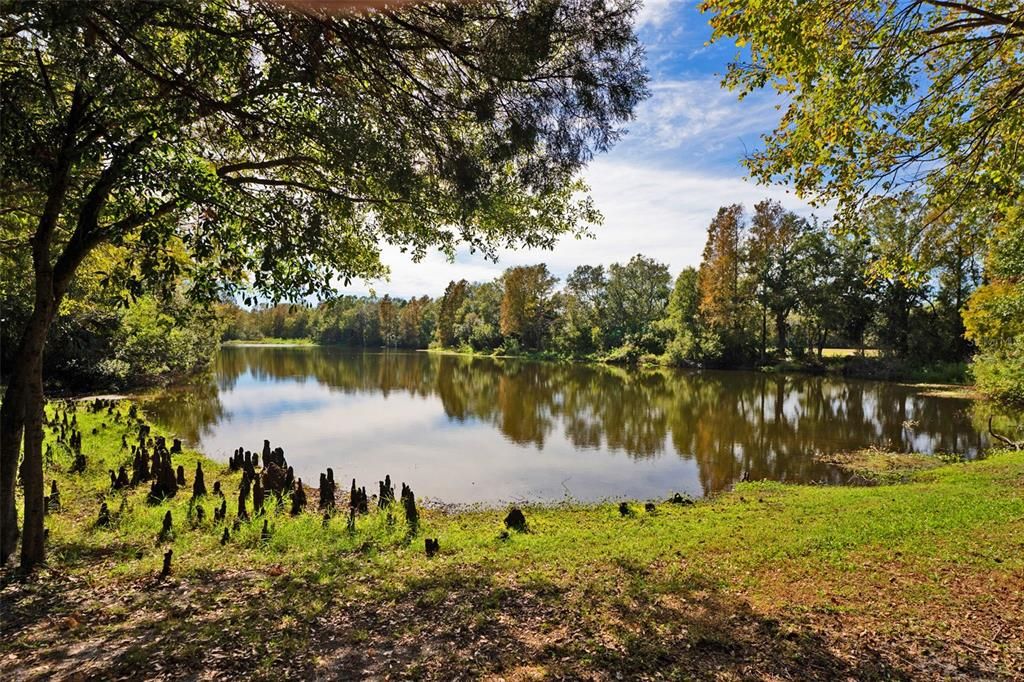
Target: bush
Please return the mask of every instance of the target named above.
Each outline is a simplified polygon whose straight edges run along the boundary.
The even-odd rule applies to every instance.
[[[1001,401],[1018,404],[1024,404],[1024,338],[1020,338],[1011,346],[1002,352],[983,352],[975,356],[971,369],[977,388],[988,396]]]
[[[645,353],[643,349],[636,346],[628,342],[611,350],[603,359],[603,361],[612,364],[637,364],[641,357]]]

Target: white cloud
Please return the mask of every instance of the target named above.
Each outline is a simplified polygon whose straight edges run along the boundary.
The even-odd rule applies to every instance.
[[[678,0],[644,0],[641,8],[637,16],[636,24],[638,28],[642,28],[646,26],[662,26],[673,14],[674,6],[679,5]]]
[[[780,116],[775,105],[781,101],[772,93],[758,93],[740,101],[735,93],[722,89],[717,79],[710,78],[664,81],[652,85],[650,98],[641,104],[626,143],[631,149],[651,148],[660,150],[677,149],[686,145],[691,151],[718,147],[727,140],[756,135],[771,128]]]
[[[638,252],[668,263],[674,273],[686,266],[699,264],[708,225],[720,206],[741,202],[749,211],[757,201],[767,197],[775,198],[788,208],[804,214],[810,214],[808,206],[783,188],[757,186],[741,177],[715,176],[688,170],[660,169],[607,157],[593,162],[586,175],[595,203],[605,216],[605,223],[595,230],[595,238],[582,240],[564,239],[551,251],[522,249],[502,251],[497,264],[463,253],[456,263],[449,263],[439,254],[431,254],[420,263],[413,263],[396,249],[388,249],[383,256],[392,269],[391,281],[370,284],[378,292],[404,297],[425,294],[438,296],[450,280],[464,278],[471,281],[492,279],[508,266],[544,262],[561,279],[577,265],[623,262]],[[353,287],[351,293],[364,293],[368,287]]]

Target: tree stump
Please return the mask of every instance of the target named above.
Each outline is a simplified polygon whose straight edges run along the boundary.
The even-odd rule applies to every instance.
[[[327,474],[320,474],[319,499],[319,510],[328,513],[333,512],[336,504],[335,493],[335,483],[333,479],[333,471],[328,467]]]
[[[238,507],[237,516],[239,519],[247,521],[249,518],[246,507],[247,500],[249,496],[251,484],[248,472],[243,474],[241,483],[239,488],[238,499]]]
[[[673,504],[686,505],[693,505],[694,501],[690,498],[684,496],[677,492],[670,498],[669,502]]]
[[[167,540],[172,532],[173,529],[172,524],[172,515],[170,510],[167,510],[164,517],[161,530],[158,536],[158,544]]]
[[[128,488],[130,485],[130,480],[127,472],[125,466],[120,466],[115,483],[114,488],[118,490]]]
[[[417,531],[418,527],[419,516],[415,501],[415,497],[411,488],[403,485],[403,495],[402,502],[405,513],[406,521],[410,529],[414,533]]]
[[[301,478],[296,481],[296,483],[292,495],[291,515],[295,516],[299,514],[304,510],[307,500]]]
[[[261,477],[258,475],[254,477],[253,486],[253,504],[254,514],[258,516],[264,512],[264,505],[265,495],[263,486],[261,481]]]
[[[87,464],[85,455],[78,451],[75,456],[73,464],[71,468],[71,473],[84,473],[86,469]]]
[[[524,532],[529,528],[524,514],[518,507],[513,507],[504,519],[504,524],[507,528],[521,532]]]
[[[389,475],[386,475],[385,480],[379,482],[379,488],[378,507],[381,509],[388,509],[394,501],[395,497],[394,489]]]
[[[193,486],[193,498],[199,498],[205,496],[207,493],[205,482],[204,473],[202,467],[201,462],[197,462]]]
[[[103,501],[101,504],[97,521],[97,526],[102,527],[110,527],[110,515],[107,503]]]
[[[144,450],[140,450],[132,446],[134,452],[133,456],[131,485],[133,486],[145,481],[149,480],[150,476],[149,461],[148,457]]]
[[[275,463],[265,464],[264,468],[261,474],[263,488],[267,492],[273,492],[280,502],[285,491],[289,490],[287,483],[287,475],[285,469]]]
[[[164,553],[163,564],[162,569],[160,575],[160,579],[162,580],[170,576],[171,570],[171,562],[173,553],[173,549],[169,549]]]
[[[50,495],[48,496],[47,511],[52,512],[59,512],[61,509],[61,505],[60,494],[58,490],[57,482],[55,479],[51,481],[51,486]]]

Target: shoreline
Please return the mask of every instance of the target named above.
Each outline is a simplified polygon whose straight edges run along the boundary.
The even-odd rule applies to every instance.
[[[403,676],[443,679],[454,664],[476,676],[593,678],[621,672],[628,677],[791,676],[794,670],[814,670],[823,677],[974,674],[1003,677],[1024,663],[1024,556],[1012,550],[1024,509],[1018,483],[1024,474],[1024,454],[999,450],[969,463],[945,463],[900,475],[900,482],[868,486],[825,486],[754,482],[691,504],[658,503],[647,510],[641,502],[523,507],[528,525],[524,533],[504,527],[505,509],[438,511],[423,504],[416,529],[407,527],[401,508],[358,515],[352,530],[341,511],[324,521],[311,489],[305,512],[294,517],[271,501],[265,515],[235,523],[240,474],[187,447],[172,459],[186,471],[187,488],[159,505],[146,504],[146,485],[111,492],[107,471],[129,458],[119,445],[122,432],[134,433],[123,400],[113,413],[95,413],[77,403],[87,465],[84,475],[70,473],[70,453],[56,447],[46,478],[59,480],[62,509],[48,515],[50,566],[25,583],[9,568],[0,579],[5,618],[0,627],[0,677],[135,676],[142,670],[177,677],[244,675],[248,677]],[[219,480],[228,510],[224,524],[212,521],[211,496],[189,503],[195,465],[202,464],[208,489]],[[99,501],[106,501],[114,521],[109,528],[96,526]],[[174,550],[170,577],[158,578],[167,549]],[[431,558],[423,553],[426,538],[438,538],[441,550]],[[159,539],[165,513],[173,513],[172,531]],[[996,593],[1002,595],[998,612],[984,606]],[[53,656],[68,646],[87,655]],[[343,458],[337,468],[339,482],[346,480]],[[893,632],[893,623],[915,624]]]

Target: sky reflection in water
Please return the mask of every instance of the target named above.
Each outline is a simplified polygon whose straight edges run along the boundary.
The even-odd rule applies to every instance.
[[[741,372],[631,371],[621,368],[537,363],[421,353],[362,353],[333,348],[226,347],[220,352],[212,378],[155,397],[147,408],[156,419],[211,456],[225,459],[238,446],[259,451],[264,437],[283,447],[298,476],[313,484],[329,465],[346,487],[353,477],[372,491],[385,474],[410,484],[419,496],[456,503],[579,500],[663,498],[676,490],[698,496],[722,490],[748,472],[752,479],[842,482],[840,471],[815,461],[812,454],[887,444],[897,449],[975,455],[988,441],[970,400],[924,396],[907,386],[822,377]]]

